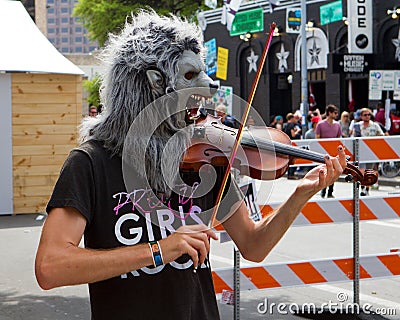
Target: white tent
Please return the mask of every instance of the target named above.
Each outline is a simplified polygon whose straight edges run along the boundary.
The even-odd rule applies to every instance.
[[[30,72],[49,73],[72,74],[84,74],[84,72],[63,56],[48,40],[40,31],[27,12],[21,2],[17,1],[0,0],[0,71],[7,72]]]
[[[14,197],[13,188],[13,114],[14,111],[12,86],[13,82],[13,75],[30,73],[42,75],[51,74],[59,74],[60,76],[77,77],[80,79],[84,72],[61,54],[47,39],[40,31],[32,20],[21,2],[15,1],[0,0],[0,145],[2,152],[0,159],[0,214],[9,214],[13,213],[13,201]],[[28,103],[31,96],[27,95],[24,103]]]

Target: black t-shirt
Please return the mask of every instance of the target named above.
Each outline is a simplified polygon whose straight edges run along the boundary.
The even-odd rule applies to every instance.
[[[291,140],[300,139],[301,135],[301,133],[296,134],[293,138],[292,136],[291,130],[296,130],[296,128],[300,128],[300,126],[296,123],[291,122],[287,122],[285,126],[283,131],[288,135]]]
[[[155,205],[159,200],[145,189],[126,192],[122,171],[122,157],[111,156],[98,141],[88,141],[72,151],[65,162],[46,210],[50,212],[52,208],[69,206],[77,209],[87,219],[87,225],[84,233],[85,247],[95,249],[106,249],[158,240],[167,236],[183,224],[201,220],[205,222],[208,217],[202,217],[202,206],[211,208],[216,191],[201,201],[171,195],[170,203],[182,214],[178,216],[172,211]],[[208,259],[198,268],[197,273],[193,273],[193,263],[189,256],[183,255],[175,261],[156,268],[150,266],[116,277],[89,285],[92,315],[92,319],[133,319],[137,320],[166,319],[176,320],[200,319],[219,319],[210,267]],[[233,187],[229,188],[237,202],[243,197],[235,183],[230,183]],[[139,203],[134,199],[146,199],[147,209],[140,203],[142,214],[138,210]],[[151,222],[158,220],[156,224]]]

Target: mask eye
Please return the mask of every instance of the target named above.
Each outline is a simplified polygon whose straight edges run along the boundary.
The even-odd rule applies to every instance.
[[[191,80],[193,78],[194,74],[194,72],[186,72],[184,76],[186,80]]]

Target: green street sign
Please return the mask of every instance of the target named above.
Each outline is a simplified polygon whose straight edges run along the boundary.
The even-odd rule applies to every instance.
[[[230,36],[235,36],[247,33],[264,32],[264,22],[263,11],[260,7],[259,9],[255,9],[236,13],[235,18],[234,18],[230,32]]]
[[[331,23],[337,21],[342,20],[343,16],[342,9],[342,1],[340,0],[321,6],[320,9],[320,24],[323,25]]]

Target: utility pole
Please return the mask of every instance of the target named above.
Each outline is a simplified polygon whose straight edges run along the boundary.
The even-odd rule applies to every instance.
[[[307,61],[307,29],[306,31],[307,25],[307,7],[306,0],[301,0],[301,104],[302,106],[301,110],[303,114],[302,125],[302,131],[304,136],[307,129],[307,117],[309,109],[308,98],[308,84]]]

